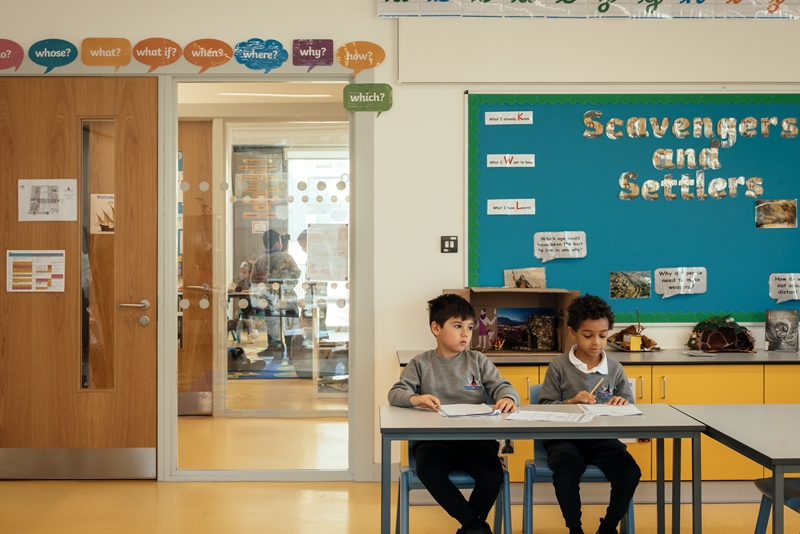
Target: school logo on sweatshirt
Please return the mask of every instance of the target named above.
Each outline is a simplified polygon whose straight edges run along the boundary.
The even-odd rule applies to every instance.
[[[603,386],[595,393],[598,398],[598,402],[604,403],[610,400],[614,395],[616,388],[609,386]]]
[[[464,389],[466,390],[475,391],[483,390],[483,388],[480,382],[480,380],[476,380],[474,376],[468,380],[466,385]]]

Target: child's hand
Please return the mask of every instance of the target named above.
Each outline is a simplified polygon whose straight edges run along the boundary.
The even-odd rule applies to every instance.
[[[441,405],[441,404],[438,398],[432,395],[428,394],[422,395],[415,395],[410,398],[412,405],[438,411]]]
[[[612,405],[625,405],[629,404],[627,400],[625,398],[618,396],[613,396],[607,403],[607,404]]]
[[[584,390],[575,395],[573,398],[565,402],[568,404],[596,404],[596,396]]]
[[[516,403],[510,398],[506,397],[501,399],[497,402],[493,408],[495,410],[499,410],[503,413],[512,413],[516,411]]]

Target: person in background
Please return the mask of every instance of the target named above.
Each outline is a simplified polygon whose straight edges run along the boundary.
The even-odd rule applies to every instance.
[[[392,406],[415,407],[437,411],[442,404],[483,404],[488,397],[494,404],[494,409],[513,413],[519,403],[519,396],[509,381],[503,378],[493,363],[481,352],[470,350],[470,344],[475,322],[474,310],[468,301],[455,294],[444,294],[428,302],[430,330],[436,338],[436,348],[415,356],[404,369],[387,396]],[[416,460],[417,475],[433,497],[461,525],[456,534],[492,534],[486,518],[499,493],[504,477],[504,471],[498,455],[499,443],[495,440],[476,440],[444,441],[418,441],[412,445],[411,452]],[[454,469],[465,470],[476,482],[468,501],[447,475]]]
[[[549,364],[539,399],[540,404],[586,404],[605,403],[613,405],[622,405],[634,402],[633,394],[622,366],[604,354],[608,334],[614,323],[614,314],[609,306],[602,298],[587,294],[574,300],[567,308],[567,324],[569,333],[576,343],[568,353],[557,356]],[[543,444],[548,453],[548,465],[553,471],[553,482],[557,499],[570,534],[582,534],[580,488],[580,479],[588,464],[593,464],[601,470],[611,484],[610,502],[597,530],[597,534],[616,534],[618,524],[625,514],[641,477],[641,470],[623,443],[616,439],[558,439],[544,440]],[[597,395],[589,393],[597,389]]]
[[[267,313],[268,325],[268,346],[258,355],[273,357],[272,363],[278,364],[282,361],[285,350],[282,330],[283,326],[282,319],[287,316],[297,315],[295,287],[300,274],[300,270],[292,256],[288,253],[283,251],[283,245],[280,234],[275,229],[270,229],[261,236],[266,251],[254,262],[252,271],[250,275],[250,284],[251,302],[260,307],[266,309],[275,316],[271,317]]]
[[[253,318],[256,314],[256,310],[253,307],[249,299],[233,298],[233,311],[231,320],[233,323],[229,322],[229,331],[232,325],[239,333],[239,339],[241,340],[242,325],[246,326],[248,336],[247,343],[253,343],[258,337],[258,331],[255,326]],[[249,261],[243,261],[240,265],[239,271],[240,279],[233,291],[234,293],[245,294],[250,293],[250,277],[252,269],[252,263]],[[246,306],[243,308],[238,304],[243,300],[247,302]]]

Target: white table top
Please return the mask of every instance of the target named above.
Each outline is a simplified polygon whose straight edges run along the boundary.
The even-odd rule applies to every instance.
[[[672,437],[676,433],[702,432],[706,426],[667,405],[653,405],[643,404],[638,406],[644,415],[618,417],[598,416],[588,423],[573,423],[507,420],[508,415],[450,418],[446,418],[437,413],[427,409],[381,406],[379,410],[381,433],[385,435],[398,434],[402,435],[413,434],[418,436],[426,434],[458,433],[485,434],[487,438],[522,436],[578,438],[590,436],[586,434],[601,434],[618,437]],[[520,410],[582,413],[579,407],[572,405],[522,405]]]
[[[780,465],[800,467],[800,405],[792,404],[739,405],[675,405],[674,408],[702,422],[708,427],[705,433],[727,446],[768,467],[772,465]]]

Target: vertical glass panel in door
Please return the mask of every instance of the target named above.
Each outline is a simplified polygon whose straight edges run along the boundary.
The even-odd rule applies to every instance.
[[[81,302],[82,340],[80,380],[82,389],[113,389],[115,385],[115,353],[114,349],[116,304],[114,291],[115,263],[115,209],[117,144],[116,123],[115,119],[87,119],[82,121],[82,176],[80,188],[81,208]]]

